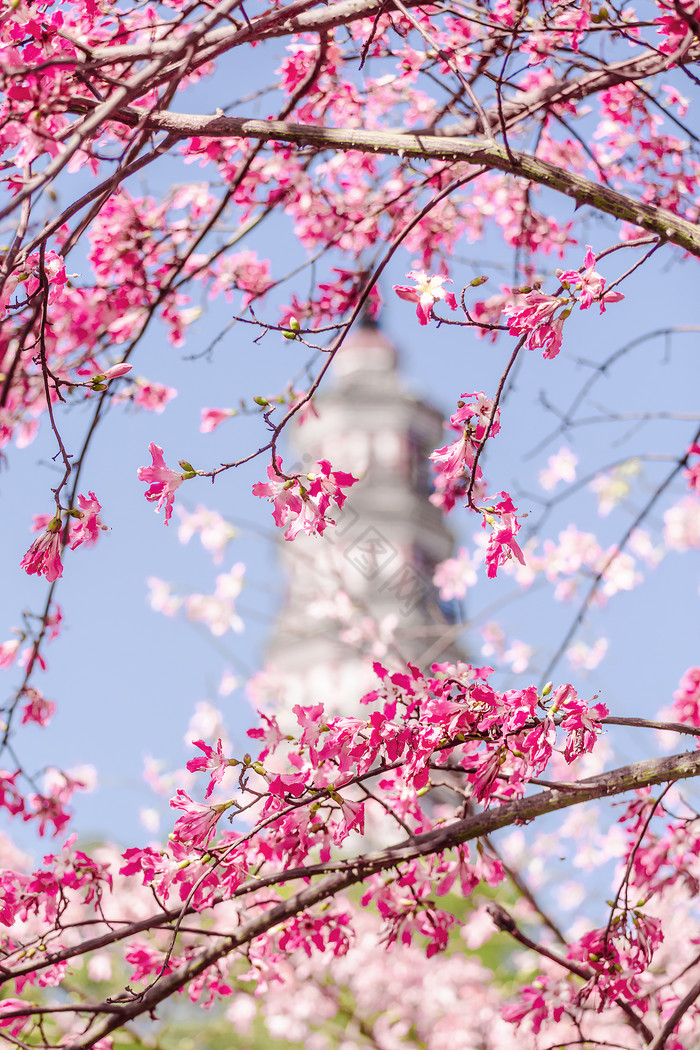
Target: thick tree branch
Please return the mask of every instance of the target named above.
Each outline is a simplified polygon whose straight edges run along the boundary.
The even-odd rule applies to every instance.
[[[319,150],[356,151],[421,160],[437,160],[468,163],[502,171],[549,188],[574,200],[577,207],[585,205],[642,228],[684,249],[696,257],[700,257],[700,227],[662,208],[637,201],[626,195],[545,161],[497,144],[458,138],[446,140],[440,136],[405,134],[354,129],[328,128],[272,120],[268,121],[233,117],[183,114],[155,111],[149,114],[132,108],[122,110],[111,118],[130,124],[144,123],[148,128],[182,138],[249,138],[264,141],[281,141]]]
[[[393,847],[326,865],[309,866],[254,880],[251,890],[297,878],[307,878],[329,871],[322,880],[310,884],[256,918],[243,924],[228,937],[209,946],[200,956],[160,979],[142,995],[122,1004],[118,1013],[113,1012],[114,1003],[109,1004],[110,1016],[102,1018],[71,1044],[76,1048],[86,1048],[135,1017],[154,1010],[157,1006],[225,956],[302,912],[365,880],[368,875],[395,868],[397,864],[438,853],[516,823],[520,824],[585,801],[618,795],[630,790],[693,777],[700,774],[700,752],[690,752],[636,763],[579,782],[576,791],[547,791],[476,814]]]
[[[650,50],[586,73],[578,77],[566,77],[540,88],[521,93],[509,101],[504,100],[500,109],[508,128],[543,110],[549,110],[556,106],[581,101],[614,85],[641,80],[668,71],[668,57],[654,50]],[[470,117],[458,123],[426,129],[426,133],[448,137],[471,137],[480,131],[479,117]],[[495,122],[498,117],[498,106],[486,110],[487,117]],[[700,47],[695,47],[692,52],[692,61],[700,59]],[[413,134],[421,134],[420,129],[414,129]]]

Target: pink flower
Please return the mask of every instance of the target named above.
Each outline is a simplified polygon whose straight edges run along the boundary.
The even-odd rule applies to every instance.
[[[16,638],[0,644],[0,668],[7,668],[11,666],[16,656],[20,641]]]
[[[139,480],[151,483],[149,488],[145,493],[145,498],[149,501],[153,502],[157,501],[156,512],[158,512],[165,502],[165,524],[167,525],[171,517],[174,500],[174,492],[183,483],[184,475],[166,467],[163,456],[163,450],[152,441],[149,446],[149,451],[152,457],[152,466],[138,468],[137,475]]]
[[[567,446],[562,446],[557,453],[549,457],[547,468],[539,473],[539,484],[547,491],[552,491],[561,480],[571,484],[575,479],[578,458]]]
[[[568,734],[564,752],[564,756],[567,762],[572,762],[583,753],[592,751],[601,731],[600,720],[610,714],[607,706],[603,703],[592,705],[581,699],[569,683],[558,687],[554,694],[550,713],[560,713],[562,717],[561,726]]]
[[[434,494],[430,497],[430,501],[447,513],[454,507],[456,500],[465,494],[477,449],[487,436],[494,437],[500,430],[500,411],[483,392],[462,393],[457,411],[450,418],[450,426],[461,433],[459,439],[434,451],[429,458],[433,462],[436,473]],[[482,480],[482,470],[477,468],[475,476],[476,492]]]
[[[43,727],[48,724],[56,709],[56,704],[52,701],[45,698],[37,689],[27,686],[24,690],[24,696],[27,697],[27,702],[23,708],[22,724],[33,722]]]
[[[571,286],[580,292],[579,303],[581,309],[589,309],[595,300],[599,302],[601,313],[605,312],[605,304],[621,301],[624,297],[623,293],[613,292],[604,293],[606,280],[595,270],[596,258],[591,246],[587,245],[587,249],[584,261],[585,270],[581,273],[577,271],[557,271],[557,275],[561,283],[566,287]]]
[[[684,472],[684,475],[687,481],[689,489],[700,496],[700,462],[696,462],[693,466],[688,466]],[[696,442],[687,449],[687,457],[694,455],[700,455],[700,445]]]
[[[271,464],[267,467],[268,483],[257,483],[253,486],[252,493],[260,498],[266,498],[273,503],[273,518],[278,528],[286,525],[289,520],[299,514],[302,510],[298,479],[287,479],[279,474],[282,468],[282,457],[276,457],[275,466]]]
[[[269,793],[280,797],[291,796],[295,798],[301,797],[307,789],[307,775],[302,772],[289,774],[278,774],[270,779],[268,786]]]
[[[193,740],[193,745],[202,750],[203,754],[187,761],[187,768],[191,773],[211,769],[212,771],[205,798],[209,798],[215,786],[220,782],[229,763],[223,752],[222,740],[218,738],[216,750],[201,740]]]
[[[88,499],[80,494],[77,499],[80,505],[79,518],[72,527],[70,537],[71,542],[70,546],[73,551],[84,542],[88,546],[94,545],[97,541],[100,531],[108,529],[98,516],[102,508],[94,493],[90,490]]]
[[[533,1034],[538,1035],[544,1021],[551,1017],[556,1023],[560,1020],[568,1003],[561,990],[550,978],[539,976],[536,984],[526,985],[518,989],[519,1001],[506,1006],[502,1010],[503,1020],[520,1026],[527,1017],[532,1027]]]
[[[38,832],[41,838],[45,835],[49,824],[54,824],[53,836],[57,835],[70,822],[70,813],[65,806],[65,799],[58,792],[50,794],[32,794],[29,800],[33,810],[24,814],[24,821],[38,820],[39,824]]]
[[[327,526],[336,523],[325,515],[332,501],[341,509],[347,497],[340,488],[349,486],[359,480],[344,472],[333,472],[328,460],[318,462],[319,472],[307,474],[310,484],[308,490],[303,487],[298,477],[288,479],[281,475],[282,461],[278,456],[275,461],[276,467],[271,464],[267,471],[269,482],[253,485],[253,494],[261,498],[266,498],[273,503],[273,517],[278,527],[286,527],[285,539],[292,541],[300,532],[310,535],[322,534]]]
[[[301,505],[297,513],[292,518],[284,534],[286,540],[291,541],[301,532],[307,535],[322,535],[328,525],[336,524],[331,520],[325,517],[314,500],[307,495],[302,497],[300,501]]]
[[[494,578],[497,574],[498,567],[514,556],[523,566],[525,563],[524,556],[515,538],[520,528],[516,515],[516,510],[510,497],[505,493],[500,493],[502,500],[485,515],[481,526],[492,525],[493,531],[489,539],[485,560],[488,578]],[[497,515],[500,521],[495,520]]]
[[[333,840],[337,845],[341,845],[353,829],[357,829],[360,834],[364,834],[364,813],[365,805],[363,801],[352,800],[338,795],[341,813],[341,819],[332,829]]]
[[[442,286],[445,282],[452,283],[445,275],[428,275],[426,271],[411,271],[406,275],[416,282],[416,287],[404,286],[393,286],[395,291],[400,298],[417,303],[417,315],[421,325],[429,324],[435,302],[443,299],[452,310],[457,309],[457,304],[454,294],[447,292]]]
[[[208,433],[212,432],[223,422],[236,414],[236,410],[232,409],[220,409],[206,408],[201,410],[201,416],[200,433]]]
[[[53,582],[63,575],[63,567],[61,561],[61,522],[59,517],[52,519],[47,528],[33,543],[21,561],[21,566],[29,574],[44,575],[48,582]]]
[[[513,307],[507,311],[508,325],[511,335],[517,336],[525,334],[530,334],[541,325],[551,323],[554,314],[558,307],[566,301],[556,296],[548,295],[537,290],[532,290],[525,297],[525,305],[518,307]]]
[[[319,511],[324,514],[332,501],[341,509],[346,499],[346,494],[341,491],[341,487],[350,487],[359,480],[349,473],[338,471],[332,472],[329,460],[319,460],[320,473],[306,475],[311,482],[309,489],[310,495],[318,499]]]
[[[223,812],[229,808],[229,804],[210,806],[194,802],[182,789],[178,789],[175,798],[171,799],[170,806],[174,808],[183,810],[183,815],[176,821],[173,834],[180,843],[196,846],[206,846],[212,837],[217,823]]]
[[[700,667],[695,666],[689,668],[681,678],[678,689],[673,693],[673,703],[671,709],[671,718],[696,727],[700,726]]]
[[[22,1029],[30,1023],[31,1018],[28,1013],[23,1016],[6,1016],[17,1010],[28,1010],[28,1005],[27,1001],[16,998],[5,998],[0,1004],[0,1028],[6,1028],[10,1030],[10,1035],[16,1037],[22,1032]]]
[[[444,446],[432,452],[429,458],[446,481],[455,481],[463,478],[466,469],[472,467],[474,452],[474,445],[466,429],[461,438],[450,445]]]
[[[561,348],[563,335],[563,328],[565,317],[561,316],[548,324],[539,326],[530,336],[528,340],[528,348],[533,349],[544,349],[543,357],[549,360],[557,356]]]
[[[144,408],[159,413],[163,412],[168,402],[177,396],[177,392],[175,389],[159,383],[140,380],[138,382],[137,391],[134,397],[135,403],[140,405]]]

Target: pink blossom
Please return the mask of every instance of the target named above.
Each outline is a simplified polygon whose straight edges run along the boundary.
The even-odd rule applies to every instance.
[[[239,633],[243,630],[243,623],[235,610],[235,601],[242,589],[245,566],[241,563],[235,563],[229,572],[217,576],[214,594],[191,594],[184,600],[189,619],[205,623],[215,636],[221,636],[229,630]]]
[[[27,698],[27,702],[23,707],[22,724],[33,722],[43,727],[48,724],[56,709],[56,703],[43,697],[39,690],[31,687],[25,687],[23,695]]]
[[[19,638],[15,638],[0,644],[0,668],[3,669],[10,667],[16,656],[20,642]]]
[[[344,506],[346,494],[341,491],[342,487],[349,488],[359,480],[350,474],[340,471],[332,471],[329,461],[324,459],[318,462],[319,472],[307,475],[310,482],[309,493],[312,497],[317,498],[320,512],[324,515],[332,501],[340,508]]]
[[[688,484],[688,488],[697,495],[700,496],[700,460],[693,465],[685,468],[684,475]],[[700,445],[696,442],[687,449],[687,457],[696,455],[700,455]]]
[[[24,800],[15,782],[18,776],[20,776],[20,769],[12,774],[5,770],[0,769],[0,807],[4,808],[13,816],[17,815],[23,812],[25,807]]]
[[[429,324],[435,302],[443,299],[452,310],[457,310],[457,304],[454,294],[447,291],[442,287],[444,283],[453,283],[444,275],[430,275],[425,271],[411,271],[406,275],[417,283],[415,287],[405,286],[393,286],[394,290],[400,298],[417,303],[417,315],[421,325]]]
[[[468,589],[476,584],[477,580],[475,569],[471,558],[465,548],[460,548],[456,558],[450,558],[438,564],[432,581],[439,590],[441,599],[445,601],[450,601],[456,598],[460,599],[465,596]]]
[[[516,516],[516,509],[507,493],[503,492],[499,494],[502,498],[500,502],[485,512],[481,527],[492,526],[492,532],[489,538],[485,559],[488,578],[496,578],[498,567],[514,556],[519,561],[521,565],[525,564],[524,556],[515,538],[521,527]]]
[[[29,799],[32,809],[24,814],[24,821],[38,820],[39,825],[38,832],[41,837],[45,835],[49,824],[53,824],[54,828],[53,832],[54,836],[63,830],[69,822],[71,814],[66,805],[67,799],[60,790],[55,793],[43,794],[32,794]]]
[[[562,446],[559,451],[548,458],[548,467],[539,473],[539,484],[547,491],[552,491],[561,480],[571,484],[575,479],[578,458],[569,448]]]
[[[561,726],[568,734],[564,754],[567,762],[571,762],[582,754],[592,750],[601,731],[600,720],[610,714],[607,706],[602,703],[590,705],[578,696],[573,686],[567,684],[559,687],[554,693],[550,714],[561,714]]]
[[[166,962],[163,952],[151,946],[139,941],[134,941],[129,946],[124,956],[126,962],[134,968],[130,976],[131,982],[139,982],[147,980],[153,977],[169,974],[179,963],[177,956],[172,957]]]
[[[211,433],[222,423],[236,414],[236,410],[232,409],[221,409],[205,408],[201,410],[201,417],[200,432],[205,433]]]
[[[672,550],[683,551],[693,548],[700,548],[700,501],[696,498],[688,496],[677,504],[668,509],[664,514],[664,541]]]
[[[277,457],[274,465],[270,464],[267,469],[268,483],[256,483],[253,487],[253,494],[261,498],[266,498],[273,503],[273,518],[277,527],[283,527],[292,519],[301,512],[301,499],[298,479],[288,479],[280,475],[282,467],[282,457]]]
[[[538,977],[536,984],[526,985],[519,989],[519,1002],[503,1007],[502,1014],[504,1020],[519,1026],[527,1017],[535,1035],[539,1033],[543,1023],[551,1016],[555,1022],[559,1022],[570,1000],[570,996],[562,995],[562,991],[568,990],[564,984],[561,991],[556,983],[547,977]]]
[[[607,652],[609,643],[606,638],[599,638],[591,646],[582,641],[575,642],[566,649],[566,656],[572,667],[585,671],[591,671],[598,667]]]
[[[301,773],[294,773],[292,774],[278,774],[270,779],[268,786],[268,790],[270,794],[284,797],[289,795],[295,798],[301,797],[307,790],[306,776]]]
[[[541,325],[532,332],[528,340],[528,349],[544,349],[543,358],[550,360],[557,356],[561,349],[563,337],[563,328],[565,317],[562,315],[547,324]]]
[[[333,827],[333,840],[337,845],[341,845],[353,829],[357,830],[360,835],[364,834],[365,802],[352,800],[339,795],[340,807],[343,819]]]
[[[533,290],[526,294],[523,306],[518,307],[514,306],[507,309],[506,314],[511,335],[517,336],[530,333],[537,329],[540,325],[551,324],[553,316],[559,306],[564,305],[565,301],[559,297],[546,294],[538,290]]]
[[[169,802],[172,808],[183,810],[183,814],[175,823],[173,835],[179,842],[196,847],[203,847],[207,845],[213,836],[218,820],[231,804],[223,804],[211,806],[194,802],[184,790],[178,789],[175,797]]]
[[[168,402],[177,396],[177,391],[163,384],[142,380],[138,381],[134,398],[135,403],[140,405],[144,408],[159,413],[163,412]]]
[[[591,247],[587,245],[583,272],[557,270],[557,276],[563,286],[570,287],[580,293],[578,299],[580,310],[588,309],[595,301],[599,301],[601,313],[605,312],[606,303],[618,302],[624,299],[624,294],[615,291],[604,293],[606,281],[595,269],[596,262],[595,255]]]
[[[229,543],[237,536],[237,530],[217,512],[208,509],[202,505],[198,505],[194,512],[189,512],[178,506],[178,513],[181,520],[178,530],[178,537],[181,543],[186,544],[195,534],[199,534],[203,548],[211,553],[215,564],[219,564]]]
[[[487,435],[494,438],[500,430],[500,409],[494,407],[494,402],[482,392],[462,393],[457,411],[450,418],[450,426],[461,434],[458,440],[435,450],[429,457],[437,473],[435,484],[436,491],[431,497],[431,501],[447,513],[454,507],[456,500],[464,494],[477,450]],[[477,467],[475,493],[482,478],[482,471]]]
[[[461,438],[451,444],[439,448],[432,452],[429,458],[446,482],[460,480],[464,475],[466,470],[471,467],[475,450],[473,441],[465,430]]]
[[[184,474],[172,470],[165,465],[162,449],[153,442],[149,446],[149,451],[152,457],[152,465],[148,467],[139,467],[137,473],[138,479],[150,483],[150,487],[145,493],[145,498],[151,502],[157,501],[156,512],[158,512],[165,502],[165,524],[168,524],[171,517],[174,500],[174,493],[181,484],[185,478]]]
[[[63,575],[63,567],[61,561],[61,519],[57,517],[50,522],[48,528],[33,543],[21,561],[21,566],[29,574],[44,575],[48,582],[53,582]]]
[[[558,319],[554,320],[554,314],[560,306],[565,306],[566,300],[556,296],[547,295],[537,290],[532,290],[525,297],[525,305],[510,307],[506,312],[510,334],[516,336],[526,335],[528,349],[544,349],[544,357],[551,360],[558,354],[561,347],[563,326],[566,314],[562,314]]]
[[[4,1028],[8,1029],[11,1036],[16,1038],[27,1025],[31,1024],[32,1019],[30,1014],[24,1014],[24,1016],[6,1016],[18,1010],[26,1011],[29,1004],[25,1000],[9,997],[0,1001],[0,1028]]]
[[[322,534],[327,526],[336,523],[325,515],[332,501],[341,509],[347,496],[342,491],[342,487],[348,487],[358,480],[351,475],[343,472],[332,472],[329,461],[323,460],[318,463],[319,472],[306,475],[310,482],[308,490],[303,487],[298,477],[288,479],[281,475],[282,461],[278,456],[274,464],[267,468],[269,483],[256,483],[253,487],[253,494],[261,498],[266,498],[273,503],[273,517],[278,527],[285,527],[285,539],[292,541],[300,532],[310,535]]]
[[[87,546],[92,546],[97,542],[100,532],[107,529],[98,515],[102,508],[94,493],[90,490],[89,499],[79,494],[78,499],[80,506],[79,517],[72,525],[70,536],[70,547],[73,551],[84,542]]]
[[[673,703],[671,707],[671,718],[695,727],[700,727],[700,667],[694,666],[688,669],[681,678],[678,688],[673,695]]]
[[[188,760],[187,769],[191,772],[198,772],[208,769],[212,770],[205,798],[209,798],[215,787],[221,780],[230,763],[224,754],[222,740],[219,738],[215,749],[200,740],[193,741],[193,745],[201,750],[204,755]]]

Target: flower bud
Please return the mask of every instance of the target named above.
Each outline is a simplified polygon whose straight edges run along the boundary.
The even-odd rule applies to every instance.
[[[123,362],[122,363],[116,364],[107,369],[102,378],[108,381],[115,378],[118,378],[125,375],[132,370],[133,365]]]

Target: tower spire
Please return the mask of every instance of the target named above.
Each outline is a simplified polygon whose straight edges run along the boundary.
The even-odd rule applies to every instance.
[[[297,460],[292,470],[305,472],[321,459],[329,459],[335,468],[352,473],[361,480],[349,492],[343,510],[336,515],[337,527],[325,529],[323,537],[299,536],[281,550],[288,583],[285,601],[269,646],[269,666],[285,678],[285,704],[323,702],[333,709],[347,714],[362,693],[373,687],[370,668],[373,658],[390,667],[405,666],[407,661],[422,666],[455,656],[451,627],[441,609],[432,580],[436,564],[451,555],[454,543],[441,512],[429,502],[431,478],[428,456],[442,441],[442,414],[408,391],[401,375],[397,350],[375,323],[365,317],[336,355],[333,367],[334,386],[315,402],[317,417],[308,416],[293,434]]]

